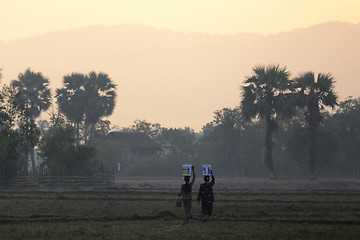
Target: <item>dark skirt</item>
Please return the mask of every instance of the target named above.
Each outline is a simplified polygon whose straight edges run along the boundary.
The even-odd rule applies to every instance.
[[[205,215],[212,216],[213,202],[207,201],[201,201],[202,209],[202,214]]]
[[[183,202],[184,211],[185,217],[186,219],[190,219],[190,215],[191,217],[190,213],[192,204],[192,199],[184,199],[182,200]]]

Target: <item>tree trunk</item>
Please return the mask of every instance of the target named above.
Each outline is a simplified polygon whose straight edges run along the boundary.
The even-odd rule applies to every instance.
[[[87,144],[88,136],[88,125],[85,121],[84,132],[84,143]]]
[[[269,173],[271,179],[275,179],[277,178],[275,174],[273,161],[272,154],[272,145],[273,147],[272,140],[272,131],[271,120],[270,116],[267,116],[266,119],[266,129],[265,144],[264,161],[268,169]]]
[[[310,179],[315,180],[316,178],[316,157],[317,145],[316,141],[317,137],[317,127],[315,124],[311,124],[310,127],[310,132],[309,151],[309,164],[310,176],[311,174]]]
[[[32,174],[33,176],[37,176],[37,170],[35,162],[35,148],[34,143],[31,143],[32,147],[31,145],[30,156],[30,158],[32,166]],[[30,116],[30,122],[33,123],[34,119],[33,116]],[[27,125],[29,121],[29,120],[27,117],[26,120]]]
[[[78,121],[76,123],[76,136],[78,141],[80,141],[80,129],[79,131],[80,125]]]
[[[32,166],[33,176],[37,176],[37,170],[35,162],[35,149],[33,148],[32,147],[30,157]]]
[[[92,144],[93,144],[94,133],[95,131],[95,125],[93,122],[90,126],[90,132],[89,143]]]

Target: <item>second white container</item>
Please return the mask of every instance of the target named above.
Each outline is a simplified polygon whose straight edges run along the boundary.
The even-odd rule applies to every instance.
[[[211,167],[213,167],[209,164],[205,164],[201,166],[203,167],[202,168],[203,176],[210,176],[211,174]]]

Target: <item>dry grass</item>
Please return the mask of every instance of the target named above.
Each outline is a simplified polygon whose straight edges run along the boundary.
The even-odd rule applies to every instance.
[[[155,185],[132,188],[120,188],[116,186],[112,188],[40,189],[20,189],[0,190],[0,239],[158,239],[313,239],[360,239],[360,189],[315,189],[305,190],[300,188],[276,189],[249,188],[239,189],[233,188],[229,189],[221,188],[217,185],[215,189],[216,197],[213,220],[206,223],[201,222],[200,208],[194,200],[192,212],[194,216],[189,225],[182,226],[182,209],[175,208],[177,188],[173,187],[167,188],[163,186],[158,189]]]

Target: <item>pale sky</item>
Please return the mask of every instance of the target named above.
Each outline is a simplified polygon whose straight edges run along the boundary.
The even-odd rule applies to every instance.
[[[241,32],[272,34],[331,21],[345,21],[351,23],[360,23],[360,0],[355,0],[0,0],[0,41],[8,41],[13,39],[29,37],[54,31],[96,25],[139,24],[149,25],[158,28],[164,28],[186,32],[199,32],[213,34],[235,34]]]

